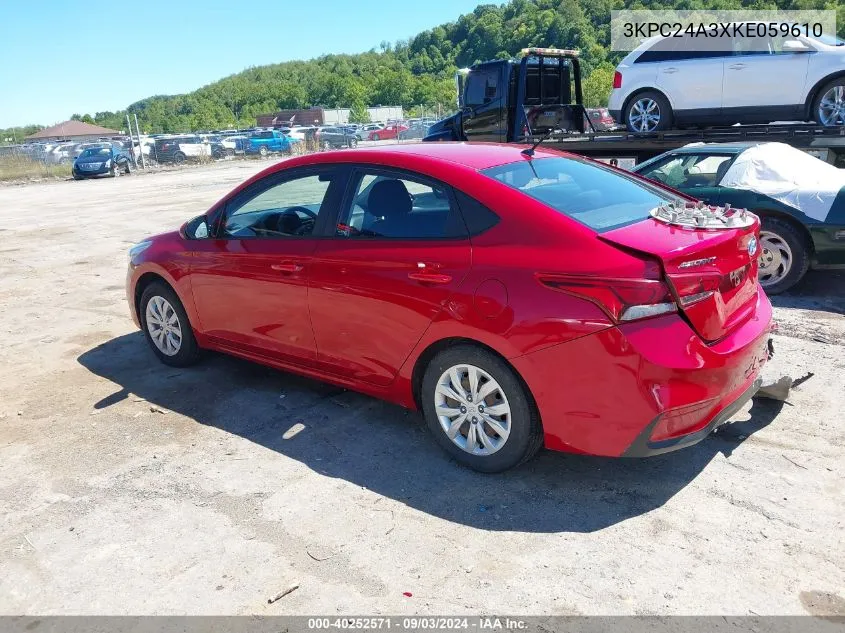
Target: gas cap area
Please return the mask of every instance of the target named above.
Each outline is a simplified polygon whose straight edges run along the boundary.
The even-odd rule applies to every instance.
[[[473,299],[473,305],[476,312],[481,316],[485,318],[491,319],[500,315],[508,305],[508,293],[504,284],[498,280],[493,279],[489,279],[484,281],[476,288]]]

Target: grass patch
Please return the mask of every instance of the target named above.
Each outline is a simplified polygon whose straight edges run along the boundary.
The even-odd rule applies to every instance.
[[[72,163],[58,164],[48,164],[23,156],[0,156],[0,182],[41,180],[57,178],[67,178],[71,176]]]

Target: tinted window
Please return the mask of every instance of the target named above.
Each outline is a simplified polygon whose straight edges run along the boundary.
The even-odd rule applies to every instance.
[[[680,190],[717,186],[732,160],[732,155],[689,154],[676,154],[638,171],[643,176]]]
[[[471,235],[477,235],[482,233],[498,223],[500,218],[497,215],[484,205],[470,196],[459,191],[455,192],[465,225]]]
[[[336,230],[338,236],[357,238],[432,239],[466,236],[466,229],[457,210],[452,203],[446,186],[409,177],[404,174],[390,174],[386,172],[371,172],[361,171],[358,177],[354,195],[350,203],[341,213]]]
[[[670,54],[674,47],[674,43],[673,38],[666,38],[656,42],[648,49],[642,52],[635,61],[635,63],[655,62],[664,61],[670,58]]]
[[[292,179],[267,187],[258,186],[255,194],[245,200],[240,200],[228,211],[223,230],[223,237],[240,238],[259,238],[304,237],[312,234],[332,179],[327,174],[319,175],[315,174]]]
[[[465,101],[466,105],[481,105],[489,102],[497,97],[498,81],[498,68],[494,69],[473,71],[468,77],[466,86]]]
[[[661,203],[672,199],[669,195],[640,183],[618,171],[576,159],[562,158],[549,158],[523,161],[486,169],[480,172],[499,181],[598,231],[606,230],[644,219],[649,216],[649,212]]]

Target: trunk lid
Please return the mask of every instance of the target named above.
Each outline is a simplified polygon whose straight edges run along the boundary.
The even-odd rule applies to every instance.
[[[722,216],[730,218],[727,222],[716,218],[723,210],[699,207],[692,209],[704,209],[709,219],[703,222],[708,228],[699,228],[693,218],[690,225],[665,208],[658,211],[657,216],[601,234],[600,238],[610,243],[659,258],[680,310],[702,339],[712,342],[723,338],[753,315],[758,288],[759,220],[756,216],[729,210]]]

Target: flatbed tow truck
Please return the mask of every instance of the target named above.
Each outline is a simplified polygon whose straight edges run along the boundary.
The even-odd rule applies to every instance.
[[[781,142],[808,152],[838,167],[845,167],[845,127],[829,127],[806,123],[780,123],[694,129],[681,129],[647,133],[621,131],[596,131],[584,107],[578,51],[569,49],[543,48],[525,48],[518,59],[482,62],[456,74],[458,112],[430,127],[424,141],[481,141],[532,144],[542,140],[545,145],[594,158],[641,162],[669,150],[693,143]]]

